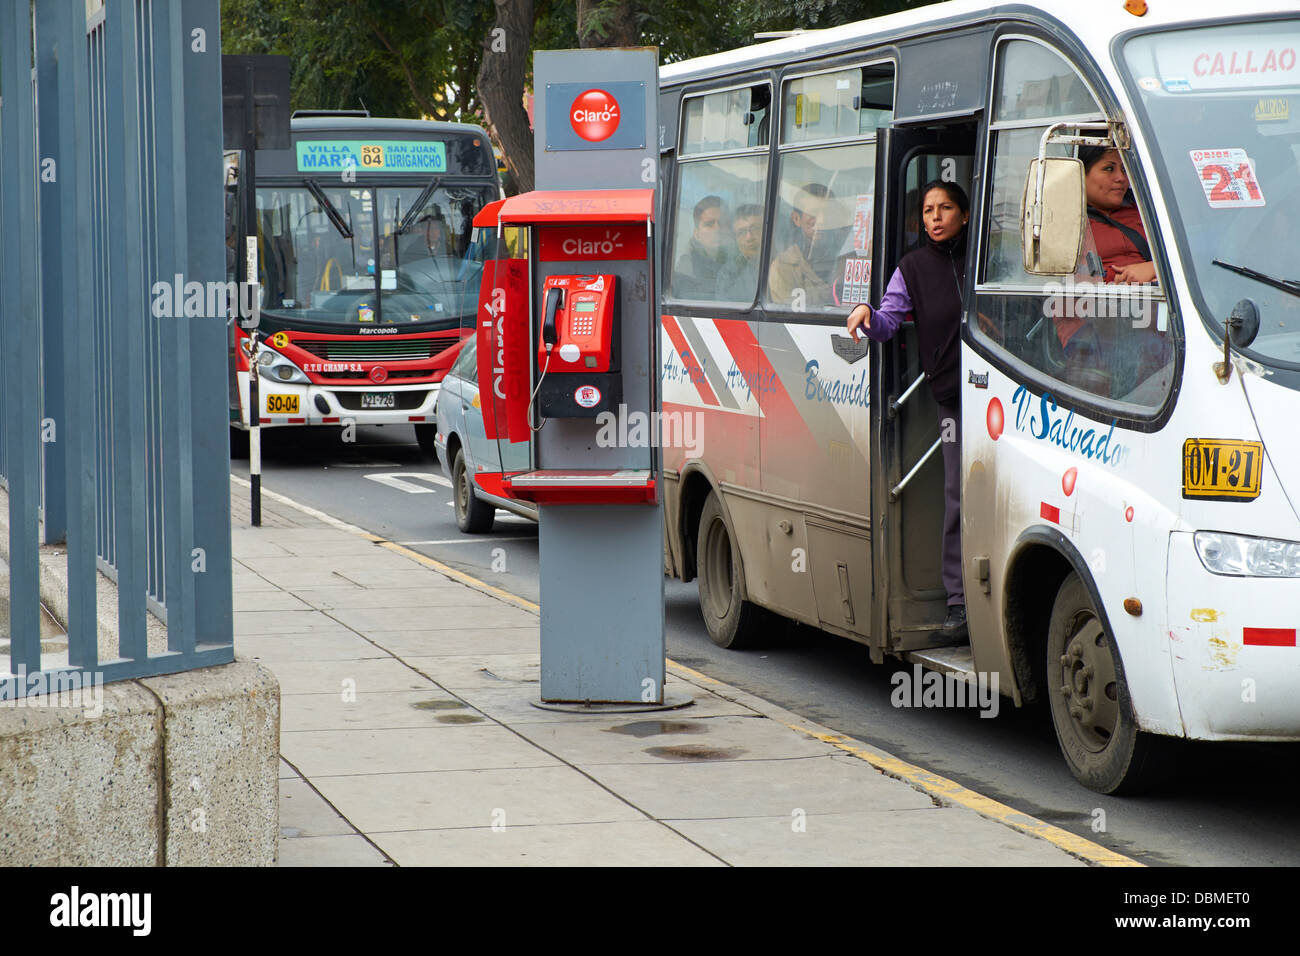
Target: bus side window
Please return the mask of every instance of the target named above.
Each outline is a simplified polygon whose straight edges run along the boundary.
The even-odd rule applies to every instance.
[[[778,171],[778,202],[771,218],[765,304],[781,311],[841,314],[855,304],[867,301],[871,279],[877,127],[889,123],[893,113],[894,75],[892,63],[869,65],[787,79],[782,88],[781,152]]]
[[[670,226],[667,298],[684,301],[728,302],[743,308],[753,303],[758,284],[768,170],[768,135],[771,99],[771,86],[764,83],[684,98],[682,132],[676,165],[677,203]]]

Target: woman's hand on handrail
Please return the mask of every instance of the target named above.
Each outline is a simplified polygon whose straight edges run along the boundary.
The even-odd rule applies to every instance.
[[[870,306],[864,303],[856,306],[850,313],[847,319],[846,330],[855,342],[859,339],[859,329],[869,329],[872,312]]]

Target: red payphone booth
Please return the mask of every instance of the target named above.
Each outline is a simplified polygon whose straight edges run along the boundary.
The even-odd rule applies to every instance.
[[[488,437],[503,443],[529,443],[528,468],[483,477],[483,487],[492,493],[545,505],[657,503],[659,497],[658,448],[603,448],[597,438],[602,423],[639,411],[647,414],[658,407],[658,360],[657,325],[647,290],[653,288],[653,190],[535,191],[486,207],[475,221],[476,227],[496,220],[499,256],[485,265],[479,308],[479,381],[491,384],[492,402],[484,400],[484,422]],[[529,257],[511,257],[503,232],[517,228]],[[629,358],[640,374],[629,383]],[[519,457],[502,453],[501,461]]]

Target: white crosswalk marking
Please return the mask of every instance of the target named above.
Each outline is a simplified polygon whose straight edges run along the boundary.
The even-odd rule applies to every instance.
[[[398,472],[388,473],[365,474],[365,478],[410,494],[422,494],[433,493],[436,489],[432,487],[425,487],[415,482],[425,482],[450,489],[452,486],[450,481],[443,476],[431,473],[415,473]]]

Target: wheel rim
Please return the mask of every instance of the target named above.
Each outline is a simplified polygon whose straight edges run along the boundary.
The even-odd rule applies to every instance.
[[[1109,642],[1099,620],[1090,613],[1081,618],[1060,659],[1060,692],[1071,729],[1080,744],[1089,751],[1096,753],[1106,749],[1117,730],[1120,716],[1117,673]]]
[[[733,576],[730,541],[724,522],[720,519],[716,519],[710,524],[706,540],[706,550],[704,571],[707,583],[707,598],[710,612],[719,619],[725,618],[729,612],[732,598]]]
[[[456,479],[456,504],[458,515],[463,515],[467,513],[469,501],[468,502],[469,490],[466,471],[463,465],[457,469]]]

